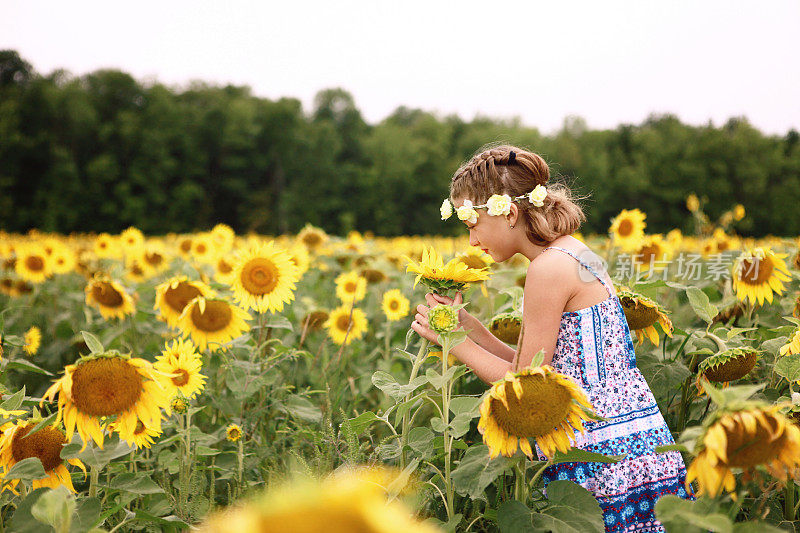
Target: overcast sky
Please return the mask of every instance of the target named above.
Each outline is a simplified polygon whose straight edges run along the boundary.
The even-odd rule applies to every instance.
[[[478,114],[504,118],[516,117],[548,134],[559,128],[566,115],[581,115],[591,128],[613,128],[622,123],[639,123],[651,113],[675,113],[686,123],[722,125],[731,116],[744,116],[764,132],[783,135],[791,128],[800,129],[800,0],[596,1],[461,2],[417,1],[349,1],[139,0],[135,2],[102,1],[0,0],[0,49],[14,48],[42,74],[61,67],[80,75],[99,68],[119,68],[142,80],[155,80],[180,88],[195,78],[219,84],[250,85],[256,95],[270,98],[299,97],[308,111],[317,90],[340,86],[353,93],[357,106],[370,123],[379,122],[400,105],[471,119]]]

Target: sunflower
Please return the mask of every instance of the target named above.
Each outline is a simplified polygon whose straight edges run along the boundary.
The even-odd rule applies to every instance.
[[[686,206],[689,211],[692,212],[699,210],[700,204],[698,197],[692,192],[686,199]]]
[[[456,258],[469,268],[476,269],[482,269],[488,267],[495,262],[490,255],[475,247],[470,247],[467,251],[456,255]]]
[[[742,204],[738,204],[734,207],[733,212],[733,216],[734,220],[739,221],[743,219],[746,213],[744,206]]]
[[[800,429],[779,412],[779,405],[766,408],[750,408],[737,411],[720,413],[713,417],[705,432],[699,439],[698,446],[701,450],[687,470],[686,484],[688,489],[690,481],[697,479],[699,484],[698,495],[708,494],[714,498],[723,491],[733,492],[736,487],[733,469],[745,471],[749,475],[755,473],[757,467],[764,467],[773,476],[783,481],[794,476],[800,466]]]
[[[311,251],[314,251],[318,249],[327,241],[328,237],[326,233],[322,229],[315,227],[310,224],[307,224],[298,234],[297,239]]]
[[[299,270],[286,251],[278,247],[272,242],[264,244],[257,244],[251,247],[247,252],[240,255],[234,267],[234,271],[232,288],[234,292],[234,300],[245,309],[251,309],[261,313],[268,312],[283,311],[284,304],[293,300],[296,284],[300,278]]]
[[[145,239],[143,233],[137,228],[132,226],[120,233],[119,242],[125,252],[130,253],[140,248],[144,245]]]
[[[179,255],[184,259],[188,261],[191,257],[193,246],[193,240],[191,235],[184,235],[179,238],[177,244],[177,250]]]
[[[74,271],[77,265],[77,258],[73,250],[68,247],[63,245],[59,245],[54,249],[50,259],[51,259],[52,271],[56,274],[64,274]]]
[[[240,336],[251,329],[246,320],[253,318],[246,311],[222,299],[209,299],[199,296],[189,302],[184,309],[178,320],[178,327],[197,344],[200,350],[211,349],[211,344],[220,345]]]
[[[157,357],[153,367],[166,376],[163,381],[168,394],[171,396],[178,392],[190,399],[202,391],[205,385],[206,376],[200,373],[202,366],[202,359],[196,351],[195,347],[190,340],[177,339],[170,343],[166,344],[162,354]]]
[[[634,331],[637,337],[637,343],[641,343],[646,336],[655,346],[659,346],[659,335],[655,326],[657,322],[668,337],[672,338],[673,326],[665,311],[654,301],[623,286],[617,286],[617,294],[621,304],[630,330]]]
[[[199,234],[194,236],[192,240],[191,259],[200,263],[213,264],[216,256],[216,250],[213,237],[210,234],[206,233],[204,234]]]
[[[571,447],[570,442],[575,430],[584,431],[582,420],[590,420],[583,408],[593,410],[584,391],[567,377],[552,370],[549,365],[522,370],[518,374],[507,373],[505,378],[495,383],[481,405],[478,429],[493,458],[501,454],[510,458],[516,453],[518,440],[520,449],[529,457],[534,458],[528,438],[535,438],[542,452],[548,457],[552,457],[556,450],[565,452]]]
[[[86,305],[97,307],[103,317],[107,320],[114,318],[121,319],[135,312],[134,300],[125,290],[120,284],[113,280],[102,274],[98,274],[87,285],[85,289],[85,295]]]
[[[33,283],[41,283],[51,276],[52,272],[51,259],[47,254],[43,246],[34,243],[30,243],[25,245],[16,246],[16,258],[15,269],[17,274],[22,280]]]
[[[386,490],[382,484],[375,481],[382,481],[388,486],[385,476],[376,475],[368,476],[361,471],[354,474],[338,473],[322,481],[305,480],[274,487],[267,492],[243,505],[234,506],[211,515],[199,527],[199,533],[233,533],[272,532],[317,533],[321,531],[328,533],[434,533],[439,530],[434,526],[414,518],[411,510],[397,498],[387,502]]]
[[[240,426],[235,424],[230,424],[226,429],[226,439],[231,442],[236,442],[240,440],[242,436],[242,430]]]
[[[217,254],[225,254],[232,250],[236,236],[234,230],[229,226],[220,222],[212,228],[210,235],[215,245]]]
[[[169,257],[163,246],[159,243],[150,241],[146,243],[139,253],[137,259],[139,264],[147,273],[149,277],[155,276],[169,268]]]
[[[122,434],[118,428],[117,424],[113,423],[108,425],[109,432],[114,432],[118,433],[121,439],[126,441],[129,445],[134,446],[138,449],[143,447],[150,448],[155,438],[159,437],[162,433],[159,423],[158,428],[148,426],[139,419],[133,431]]]
[[[317,309],[307,313],[303,318],[301,323],[303,328],[313,331],[320,330],[329,317],[329,313],[323,309]]]
[[[130,260],[126,261],[127,265],[125,273],[125,276],[127,280],[137,284],[140,284],[148,279],[148,272],[139,260],[135,257]],[[138,255],[141,251],[134,250],[132,253]]]
[[[780,295],[784,289],[783,282],[791,281],[791,276],[783,259],[789,254],[776,254],[768,246],[744,251],[737,259],[732,267],[733,287],[739,300],[744,301],[749,298],[751,305],[762,305],[765,299],[771,304],[773,300],[773,291]]]
[[[156,286],[156,292],[154,309],[160,311],[161,316],[167,323],[170,327],[178,328],[178,319],[186,306],[190,301],[199,296],[208,297],[213,297],[215,293],[209,286],[200,281],[192,281],[188,280],[187,276],[176,276]]]
[[[344,344],[349,345],[353,340],[361,338],[368,329],[368,325],[365,313],[360,309],[356,308],[352,308],[352,320],[351,317],[351,307],[348,305],[343,305],[331,311],[329,317],[323,325],[328,331],[330,336],[335,343],[340,345]]]
[[[494,317],[491,322],[489,329],[492,334],[503,342],[510,344],[517,344],[521,328],[522,321],[519,315],[512,313],[502,313]]]
[[[780,348],[779,353],[781,356],[791,354],[800,354],[800,326],[795,332],[789,342]]]
[[[94,240],[93,248],[95,255],[99,258],[113,258],[119,256],[119,248],[117,244],[117,240],[111,235],[107,233],[101,233]]]
[[[28,435],[36,424],[33,420],[27,421],[17,420],[6,425],[0,438],[0,464],[6,473],[17,463],[25,459],[36,457],[40,460],[47,477],[32,481],[32,488],[48,487],[54,489],[62,485],[72,492],[76,492],[73,486],[70,473],[60,455],[63,447],[68,441],[63,431],[54,426],[48,425],[42,428],[32,435]],[[76,458],[66,460],[69,464],[80,467],[86,474],[86,469],[83,463]],[[12,486],[17,484],[17,480],[12,480]]]
[[[654,270],[663,270],[667,265],[666,261],[672,256],[672,250],[667,241],[659,234],[653,234],[644,236],[637,247],[633,249],[633,258],[636,263],[641,266],[641,271],[647,271],[652,268]]]
[[[459,324],[459,311],[450,305],[440,304],[429,309],[428,314],[428,322],[430,329],[439,334],[445,334],[455,331]]]
[[[458,259],[452,259],[446,264],[433,247],[425,247],[419,262],[407,257],[408,265],[406,271],[418,274],[415,280],[414,288],[420,280],[433,291],[438,293],[454,289],[459,290],[463,289],[467,283],[487,280],[490,276],[486,269],[471,269]]]
[[[341,274],[335,279],[336,287],[336,294],[342,302],[349,303],[361,301],[365,297],[367,281],[355,270],[350,272]]]
[[[365,268],[360,271],[360,275],[365,278],[368,284],[375,284],[384,282],[388,279],[387,275],[381,270],[377,268]]]
[[[427,358],[435,358],[441,361],[443,354],[443,350],[432,350],[427,353]],[[460,362],[456,356],[452,353],[448,353],[448,361],[447,366],[450,367],[457,365]]]
[[[733,348],[722,351],[703,360],[698,366],[698,377],[703,377],[713,382],[722,383],[727,383],[741,378],[747,375],[754,367],[757,362],[759,351],[751,348],[741,347],[743,348]]]
[[[310,266],[311,259],[307,247],[297,244],[288,249],[289,258],[294,263],[298,270],[298,276],[301,277],[307,272]]]
[[[398,321],[408,315],[410,304],[409,300],[405,297],[399,289],[393,289],[388,291],[383,295],[382,304],[383,311],[389,321]]]
[[[67,440],[71,440],[76,428],[85,446],[91,438],[102,448],[104,440],[103,422],[115,417],[115,429],[124,440],[132,441],[139,421],[149,427],[160,430],[161,409],[168,405],[169,399],[150,363],[144,359],[121,355],[113,351],[81,357],[75,364],[65,366],[64,376],[58,380],[46,391],[43,398],[51,401],[58,394],[58,421],[64,419]]]
[[[41,342],[41,333],[40,329],[36,326],[32,326],[24,335],[24,350],[30,357],[36,354],[40,346]]]
[[[613,219],[609,229],[609,233],[614,245],[618,246],[624,251],[631,251],[637,247],[644,236],[645,220],[646,214],[637,209],[631,210],[623,210]]]

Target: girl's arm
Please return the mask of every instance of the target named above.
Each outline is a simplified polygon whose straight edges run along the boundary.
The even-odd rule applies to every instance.
[[[509,362],[513,361],[515,350],[492,334],[479,320],[462,308],[459,312],[459,321],[461,326],[468,334],[469,339],[486,351],[504,360]],[[462,295],[459,291],[453,299],[431,293],[426,294],[426,300],[432,307],[438,304],[455,305],[460,305],[462,302]]]

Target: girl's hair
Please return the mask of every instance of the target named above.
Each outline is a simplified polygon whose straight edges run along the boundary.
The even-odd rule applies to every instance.
[[[578,202],[581,198],[575,197],[569,187],[562,183],[547,183],[550,177],[549,167],[542,157],[532,152],[511,145],[500,145],[480,152],[458,169],[452,178],[450,189],[451,200],[468,199],[476,205],[484,204],[492,194],[507,194],[514,197],[529,193],[538,185],[546,186],[547,194],[542,207],[537,207],[525,200],[515,202],[526,227],[526,233],[530,241],[538,245],[546,245],[561,236],[575,233],[586,218]],[[512,150],[515,155],[511,158]]]

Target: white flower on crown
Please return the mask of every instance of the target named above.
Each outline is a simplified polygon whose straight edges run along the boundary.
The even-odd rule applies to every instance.
[[[500,195],[494,193],[487,201],[486,205],[488,209],[488,214],[493,216],[504,215],[508,215],[510,212],[510,207],[512,200],[510,196],[506,194]]]
[[[536,207],[542,207],[544,203],[544,200],[547,195],[547,191],[545,187],[541,185],[537,185],[529,194],[528,197],[529,201]]]
[[[446,220],[452,216],[453,212],[453,207],[449,199],[445,198],[440,208],[441,218],[442,220]]]
[[[455,210],[459,219],[460,220],[465,221],[471,224],[477,223],[477,219],[478,215],[476,210],[473,207],[472,201],[468,200],[464,200],[463,204]]]

